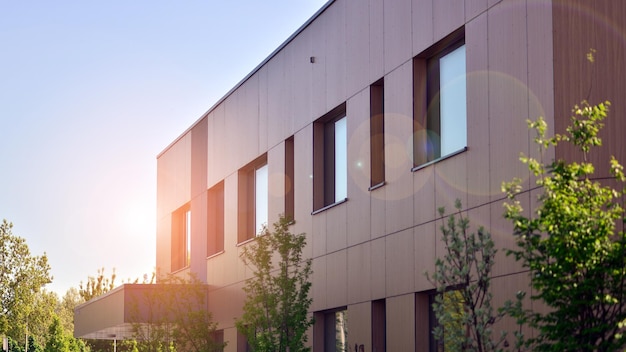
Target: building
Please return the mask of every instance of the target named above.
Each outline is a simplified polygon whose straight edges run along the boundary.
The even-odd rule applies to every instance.
[[[310,338],[315,352],[335,345],[335,317],[347,317],[347,346],[352,350],[363,345],[364,351],[434,351],[430,335],[429,301],[434,291],[423,272],[433,271],[436,256],[442,254],[437,207],[452,209],[455,199],[460,199],[473,226],[483,226],[492,234],[499,248],[513,247],[512,226],[503,219],[501,183],[521,176],[525,191],[534,186],[526,168],[518,160],[519,153],[535,154],[532,134],[526,128],[526,119],[543,116],[551,127],[563,132],[574,104],[586,99],[593,103],[611,100],[611,115],[602,134],[606,144],[594,161],[604,170],[609,154],[626,161],[626,151],[620,138],[626,126],[626,69],[626,1],[608,0],[331,0],[269,57],[158,155],[157,268],[163,273],[194,273],[209,285],[208,304],[229,351],[245,351],[245,345],[234,326],[245,298],[242,288],[250,273],[238,257],[243,247],[253,240],[262,223],[272,224],[281,212],[295,217],[294,233],[307,233],[306,256],[313,258],[312,312],[317,319]],[[527,286],[527,272],[500,251],[493,279],[493,289],[498,305]],[[548,157],[577,157],[565,146],[550,151]],[[597,51],[593,65],[586,60],[591,47]],[[523,196],[530,205],[536,193],[527,190]]]

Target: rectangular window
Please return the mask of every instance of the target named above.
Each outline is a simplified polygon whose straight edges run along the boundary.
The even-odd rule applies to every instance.
[[[347,199],[347,121],[345,103],[314,122],[314,163],[313,167],[314,191],[314,195],[313,202],[314,212]]]
[[[172,213],[171,224],[171,272],[173,272],[189,266],[190,262],[191,236],[191,215],[190,204],[188,203]]]
[[[217,184],[208,190],[207,197],[207,207],[208,211],[207,218],[207,256],[211,256],[224,250],[224,182],[222,181]]]
[[[466,327],[463,323],[462,316],[464,307],[461,292],[457,290],[446,291],[442,296],[440,293],[433,292],[428,295],[428,303],[429,341],[429,352],[458,351],[462,349],[458,338],[451,338],[451,331],[456,330],[455,335],[466,335],[468,331]],[[437,297],[443,297],[443,310],[447,319],[443,325],[439,325],[433,306]],[[437,339],[433,333],[435,329],[441,329],[443,333],[443,339]]]
[[[264,226],[267,226],[268,218],[269,188],[269,173],[267,163],[267,154],[263,155],[239,170],[238,175],[238,242],[240,243],[253,238],[261,233]]]
[[[348,340],[347,311],[345,308],[340,310],[336,310],[324,313],[324,351],[346,352],[349,351]]]
[[[288,218],[294,220],[295,206],[294,190],[295,168],[294,163],[295,159],[294,150],[294,138],[293,136],[285,140],[285,208],[284,215]]]
[[[385,153],[384,146],[385,142],[384,137],[384,79],[381,79],[370,86],[370,162],[371,170],[370,191],[383,185],[385,181]]]
[[[463,150],[467,147],[466,77],[466,55],[463,35],[462,31],[457,31],[446,38],[414,59],[414,166],[419,166]]]
[[[372,351],[381,352],[386,352],[386,303],[385,299],[378,300],[372,301],[371,311],[372,317]]]

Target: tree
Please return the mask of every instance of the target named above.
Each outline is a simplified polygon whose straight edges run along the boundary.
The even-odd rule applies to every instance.
[[[448,216],[447,221],[443,220],[445,209],[439,207],[439,213],[442,217],[442,224],[440,228],[445,248],[444,256],[436,260],[434,273],[431,278],[427,273],[427,277],[436,287],[437,292],[433,308],[438,323],[433,332],[436,340],[445,346],[445,350],[458,351],[475,351],[479,352],[498,351],[505,338],[505,333],[494,340],[492,336],[492,326],[503,317],[503,313],[495,312],[491,304],[492,296],[490,289],[492,269],[496,252],[491,235],[481,227],[475,233],[469,231],[469,219],[461,214],[462,203],[457,199],[455,206],[458,214]]]
[[[294,223],[282,215],[274,225],[274,232],[264,230],[262,236],[257,237],[254,242],[245,247],[241,256],[243,262],[253,270],[253,277],[246,281],[244,289],[247,295],[244,305],[242,317],[236,321],[237,329],[245,335],[253,351],[309,351],[305,346],[307,339],[306,331],[313,323],[313,318],[309,316],[308,309],[312,301],[309,297],[311,268],[311,259],[303,260],[302,252],[306,244],[305,234],[294,235],[287,228]]]
[[[134,337],[136,341],[133,347],[140,351],[163,351],[169,349],[192,352],[205,352],[222,351],[225,344],[214,340],[217,324],[212,321],[212,316],[207,307],[207,287],[194,276],[190,275],[188,279],[173,275],[169,275],[150,288],[144,291],[143,296],[133,298],[131,317]]]
[[[86,302],[94,298],[102,295],[113,289],[115,286],[115,282],[116,276],[114,268],[110,278],[106,278],[104,272],[104,268],[102,268],[97,271],[97,277],[89,276],[85,284],[81,281],[79,285],[79,294],[83,299]]]
[[[626,342],[624,327],[626,320],[626,239],[623,229],[623,191],[626,180],[622,166],[612,157],[610,165],[612,179],[594,180],[594,166],[586,161],[592,147],[601,146],[601,139],[597,136],[609,109],[609,102],[592,106],[584,102],[575,108],[566,135],[545,136],[547,127],[544,120],[529,121],[529,127],[537,132],[535,140],[542,155],[545,150],[562,142],[570,142],[582,152],[584,162],[553,161],[549,163],[522,155],[521,160],[535,177],[537,186],[541,190],[536,207],[530,216],[525,215],[517,195],[522,191],[519,179],[502,185],[509,200],[505,205],[505,218],[513,222],[517,248],[509,252],[530,271],[530,280],[533,291],[532,300],[540,302],[548,308],[544,311],[518,310],[514,312],[520,323],[527,323],[537,331],[537,335],[529,338],[521,336],[524,345],[538,351],[608,351],[621,350]],[[618,186],[619,190],[612,188],[610,184]]]
[[[70,343],[64,331],[59,318],[56,314],[53,318],[52,324],[49,327],[48,333],[48,337],[46,342],[44,352],[70,352]]]
[[[18,341],[25,336],[28,318],[36,296],[42,287],[51,282],[50,267],[45,253],[41,256],[32,255],[24,239],[12,234],[13,224],[4,219],[0,225],[0,334],[6,334]]]

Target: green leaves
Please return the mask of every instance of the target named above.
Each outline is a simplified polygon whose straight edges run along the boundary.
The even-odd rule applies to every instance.
[[[262,236],[258,237],[244,248],[241,257],[243,261],[253,272],[253,277],[247,281],[244,290],[247,295],[243,310],[243,315],[236,323],[237,329],[245,335],[253,351],[309,351],[305,346],[307,339],[306,331],[314,322],[307,312],[312,301],[309,297],[311,269],[311,259],[303,260],[302,252],[306,244],[305,234],[293,235],[288,228],[294,222],[282,216],[274,225],[274,231],[270,232],[266,229]]]
[[[520,335],[520,344],[538,351],[610,351],[622,349],[626,341],[622,333],[621,323],[626,319],[626,286],[625,253],[626,239],[623,232],[616,229],[616,223],[624,218],[621,190],[614,189],[594,178],[595,169],[592,163],[557,160],[547,164],[531,157],[524,156],[520,159],[536,177],[536,185],[540,188],[539,203],[530,217],[525,216],[517,197],[522,190],[517,180],[502,185],[509,201],[504,204],[506,217],[514,226],[517,248],[508,252],[530,270],[530,279],[534,294],[531,299],[541,302],[549,308],[544,312],[516,310],[518,320],[537,330],[538,334],[530,338]],[[545,138],[546,125],[541,119],[528,125],[537,133],[536,142],[541,153],[549,146],[556,146],[561,142],[570,142],[581,151],[585,160],[593,147],[601,146],[602,142],[598,135],[608,111],[609,101],[591,107],[586,101],[574,107],[568,134]],[[623,190],[625,179],[622,166],[613,158],[610,171],[614,177],[613,184],[620,184]]]

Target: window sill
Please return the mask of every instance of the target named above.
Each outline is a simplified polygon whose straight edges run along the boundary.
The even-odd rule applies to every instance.
[[[430,161],[414,167],[411,170],[411,172],[415,172],[419,170],[427,167],[434,164],[447,159],[455,156],[464,152],[468,150],[468,147],[464,147],[461,149],[446,155]]]
[[[255,236],[255,237],[247,239],[243,241],[236,244],[236,247],[239,247],[247,244],[248,243],[255,241],[258,236]]]
[[[311,215],[315,215],[319,213],[323,212],[338,205],[345,203],[348,199],[349,198],[345,198],[342,200],[338,201],[334,203],[321,208],[313,211],[311,214]]]
[[[387,183],[384,181],[381,182],[368,188],[368,191],[372,191],[382,187]]]
[[[226,252],[223,250],[221,250],[206,257],[207,260],[218,256]]]

